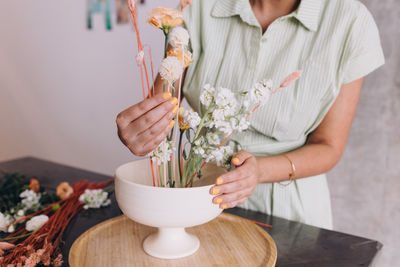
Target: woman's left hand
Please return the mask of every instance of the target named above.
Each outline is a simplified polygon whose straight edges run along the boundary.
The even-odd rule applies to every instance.
[[[236,168],[232,171],[222,175],[217,178],[215,186],[210,189],[210,194],[219,196],[213,197],[213,203],[219,204],[221,209],[232,208],[245,202],[253,193],[260,180],[260,170],[256,158],[251,154],[245,151],[240,151],[233,157],[231,162]]]

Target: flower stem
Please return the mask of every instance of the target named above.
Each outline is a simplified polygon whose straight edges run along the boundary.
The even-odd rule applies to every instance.
[[[30,236],[33,232],[29,232],[29,233],[22,235],[12,237],[6,238],[0,238],[0,241],[8,241],[12,240],[19,239]]]
[[[165,37],[164,50],[164,58],[168,57],[167,56],[168,41],[168,34],[164,32]]]
[[[180,130],[180,133],[178,147],[178,165],[179,169],[180,183],[181,188],[183,183],[182,177],[183,179],[182,175],[181,162],[181,156],[182,140],[184,132],[184,130]]]
[[[210,105],[203,116],[198,126],[197,130],[193,139],[193,143],[195,142],[202,129],[204,125],[204,121],[205,121],[208,115],[215,106],[215,104],[210,104]]]

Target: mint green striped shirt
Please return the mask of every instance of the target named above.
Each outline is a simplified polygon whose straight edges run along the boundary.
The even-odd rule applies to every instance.
[[[269,102],[250,117],[251,125],[249,130],[234,135],[232,139],[240,149],[250,152],[256,156],[264,156],[280,154],[296,149],[304,145],[308,136],[321,122],[334,102],[342,85],[363,77],[384,63],[384,59],[377,27],[371,14],[363,4],[354,0],[302,0],[297,10],[274,21],[264,34],[252,10],[248,0],[192,0],[193,4],[185,9],[185,26],[189,31],[191,48],[195,62],[188,68],[183,89],[186,98],[193,109],[201,113],[199,97],[202,86],[207,83],[232,89],[234,91],[250,88],[254,83],[265,78],[271,78],[277,87],[284,77],[297,70],[303,70],[303,76],[289,87],[281,90],[270,98]],[[325,174],[299,180],[286,187],[275,184],[261,184],[243,207],[327,228],[332,228],[329,194]]]

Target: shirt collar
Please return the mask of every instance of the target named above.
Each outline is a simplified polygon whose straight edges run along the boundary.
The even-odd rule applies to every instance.
[[[212,10],[211,15],[215,17],[229,17],[239,15],[242,19],[244,21],[251,25],[259,26],[259,24],[253,13],[250,5],[248,0],[217,0]],[[321,0],[301,0],[299,7],[293,12],[286,17],[295,17],[306,28],[311,31],[316,31],[320,22]]]

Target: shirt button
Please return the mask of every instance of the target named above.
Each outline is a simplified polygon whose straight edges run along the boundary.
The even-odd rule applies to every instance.
[[[267,42],[267,38],[263,37],[261,40],[262,43],[263,41],[263,43]]]

